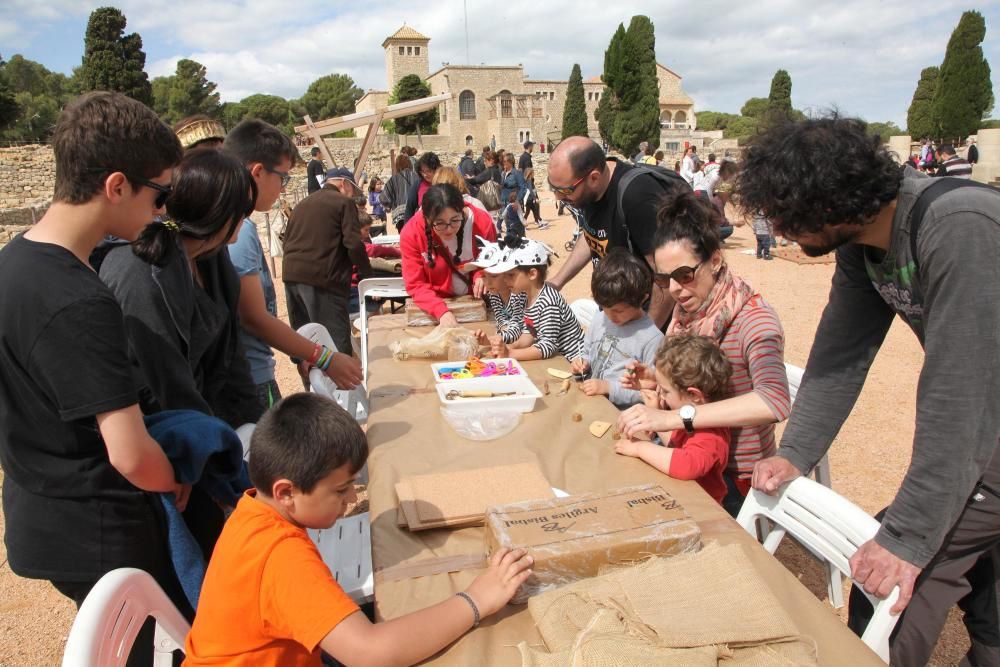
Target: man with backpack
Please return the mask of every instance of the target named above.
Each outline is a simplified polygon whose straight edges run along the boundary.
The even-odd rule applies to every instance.
[[[579,221],[586,243],[577,243],[572,253],[560,270],[549,282],[560,289],[579,273],[588,262],[598,263],[612,247],[624,247],[653,266],[653,237],[657,224],[658,204],[665,192],[673,188],[690,188],[678,175],[652,165],[630,165],[615,158],[607,158],[602,148],[587,137],[568,137],[550,155],[548,175],[549,187],[558,201],[563,201],[580,211]],[[661,329],[672,311],[673,301],[667,290],[653,285],[648,314]]]
[[[906,166],[902,171],[879,142],[866,134],[864,122],[847,119],[819,119],[778,127],[757,138],[748,148],[737,187],[741,207],[774,220],[775,232],[799,243],[806,255],[816,256],[836,250],[836,266],[830,294],[777,456],[757,462],[752,478],[754,488],[772,494],[783,484],[811,470],[827,451],[857,399],[873,360],[896,315],[914,331],[925,351],[916,400],[916,420],[912,458],[896,497],[880,517],[881,527],[873,539],[861,545],[850,560],[853,579],[873,595],[885,599],[897,585],[901,593],[892,613],[903,613],[890,640],[891,665],[926,665],[952,605],[961,606],[972,643],[963,665],[1000,665],[1000,621],[997,593],[1000,564],[1000,358],[997,335],[1000,322],[1000,195],[994,189],[959,178],[931,179]],[[851,597],[850,626],[861,632],[871,615],[871,606],[856,592]],[[827,160],[831,151],[842,159]],[[898,404],[913,400],[899,395]]]

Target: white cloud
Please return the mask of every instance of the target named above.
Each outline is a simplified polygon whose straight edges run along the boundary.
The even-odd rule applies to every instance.
[[[902,125],[921,68],[940,63],[949,34],[969,4],[966,0],[828,0],[805,3],[795,0],[771,0],[761,3],[704,0],[695,4],[683,0],[598,2],[593,0],[505,0],[501,3],[468,0],[469,61],[476,64],[523,64],[528,76],[565,79],[574,63],[580,63],[585,77],[601,74],[604,49],[618,24],[641,12],[650,16],[656,28],[658,60],[680,74],[699,108],[736,112],[748,97],[767,95],[772,75],[779,67],[788,70],[793,80],[793,102],[798,108],[835,106],[873,120],[893,120]],[[149,64],[150,75],[171,74],[177,59],[187,56],[206,65],[224,100],[237,100],[256,91],[297,98],[316,77],[335,72],[349,73],[362,88],[385,89],[383,39],[406,21],[431,38],[429,47],[432,72],[444,62],[466,63],[466,44],[463,2],[456,0],[419,4],[372,0],[362,5],[301,0],[291,5],[270,0],[123,0],[117,4],[129,19],[129,29],[141,32],[148,51],[153,43],[163,57]],[[92,9],[67,0],[13,0],[15,11],[0,10],[0,40],[11,34],[35,33],[55,16],[85,16]],[[990,23],[1000,3],[992,0],[978,7],[987,17],[986,57],[1000,54]]]

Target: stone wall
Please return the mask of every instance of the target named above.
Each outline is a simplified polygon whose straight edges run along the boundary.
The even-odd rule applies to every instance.
[[[19,208],[43,203],[51,200],[54,185],[55,165],[52,147],[46,144],[33,144],[0,149],[0,209]]]

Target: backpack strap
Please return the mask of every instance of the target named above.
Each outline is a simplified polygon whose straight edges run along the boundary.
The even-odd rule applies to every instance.
[[[639,163],[635,165],[624,174],[619,181],[617,193],[617,206],[615,222],[624,228],[627,244],[629,252],[634,252],[627,225],[625,224],[624,199],[628,186],[638,177],[644,174],[648,174],[652,176],[663,185],[664,190],[679,184],[684,183],[690,190],[690,186],[680,175],[661,167]]]
[[[909,213],[909,237],[911,256],[915,271],[919,270],[917,258],[917,241],[919,228],[931,204],[942,195],[957,189],[970,187],[985,188],[995,193],[998,191],[991,186],[971,180],[947,177],[938,179],[920,193]]]

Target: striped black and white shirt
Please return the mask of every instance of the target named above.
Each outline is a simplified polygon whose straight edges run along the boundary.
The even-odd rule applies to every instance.
[[[504,343],[509,344],[514,342],[521,334],[525,305],[528,296],[522,292],[511,294],[505,304],[499,294],[490,292],[485,296],[494,315],[498,332]]]
[[[522,332],[529,333],[534,339],[533,345],[541,351],[544,358],[549,358],[560,352],[568,361],[583,355],[584,334],[578,321],[559,291],[546,283],[533,302],[525,308]]]
[[[962,158],[955,156],[942,162],[938,168],[937,176],[947,176],[968,179],[972,178],[973,167],[969,162]]]

